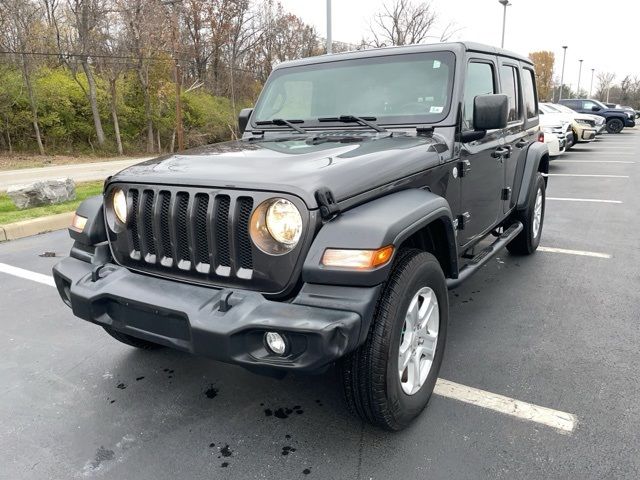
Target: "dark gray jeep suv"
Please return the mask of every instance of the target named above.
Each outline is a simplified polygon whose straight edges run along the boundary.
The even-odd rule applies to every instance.
[[[106,180],[103,195],[83,202],[69,231],[75,242],[69,256],[53,268],[59,295],[78,317],[99,325],[118,341],[143,349],[167,346],[239,365],[258,373],[281,375],[289,371],[320,372],[337,363],[349,407],[367,421],[389,429],[401,429],[422,411],[432,394],[443,358],[448,318],[448,293],[505,247],[515,255],[533,254],[539,244],[545,211],[545,190],[549,159],[545,145],[540,143],[534,69],[527,57],[470,42],[358,51],[279,64],[268,80],[254,109],[240,113],[242,139],[160,157],[127,169]]]

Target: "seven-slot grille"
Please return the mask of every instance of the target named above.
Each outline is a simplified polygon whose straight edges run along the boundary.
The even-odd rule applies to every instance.
[[[243,279],[251,279],[253,267],[253,254],[249,231],[249,224],[255,201],[252,197],[218,192],[158,187],[129,186],[127,194],[130,207],[128,224],[125,232],[127,252],[119,258],[122,263],[144,270],[177,271],[183,275],[188,272],[198,277],[235,277]]]

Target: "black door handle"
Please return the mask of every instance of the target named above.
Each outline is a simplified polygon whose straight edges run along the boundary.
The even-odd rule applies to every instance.
[[[510,155],[510,149],[505,147],[500,147],[495,150],[490,155],[494,158],[499,158]]]

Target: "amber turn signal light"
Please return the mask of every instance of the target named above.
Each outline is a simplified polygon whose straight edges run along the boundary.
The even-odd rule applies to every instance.
[[[323,255],[321,262],[323,266],[362,270],[372,270],[389,262],[394,252],[394,247],[390,245],[376,250],[333,249],[326,249]]]
[[[73,219],[72,218],[71,228],[79,232],[83,231],[85,227],[88,219],[75,213]]]

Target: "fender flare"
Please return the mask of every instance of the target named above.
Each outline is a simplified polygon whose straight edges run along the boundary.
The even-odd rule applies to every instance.
[[[530,190],[535,183],[536,174],[539,170],[542,159],[546,156],[548,157],[548,147],[544,144],[536,141],[529,146],[523,168],[521,180],[519,183],[519,190],[517,193],[517,198],[516,209],[520,210],[527,207],[530,191]]]
[[[329,248],[354,249],[376,249],[389,245],[398,246],[413,234],[435,221],[440,221],[444,224],[449,253],[449,269],[456,277],[458,271],[456,241],[451,210],[447,201],[442,197],[426,190],[408,189],[385,196],[348,210],[323,226],[315,237],[303,265],[302,278],[305,283],[360,286],[375,286],[387,280],[393,260],[381,267],[368,272],[323,267],[320,262],[325,250]]]
[[[69,228],[69,233],[72,239],[82,245],[91,246],[106,241],[107,239],[103,210],[103,197],[100,195],[85,199],[77,208],[76,214],[86,218],[87,222],[82,232]]]

